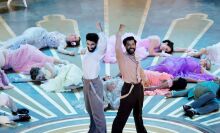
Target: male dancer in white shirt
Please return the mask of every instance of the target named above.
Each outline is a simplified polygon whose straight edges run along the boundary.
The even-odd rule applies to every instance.
[[[88,33],[86,36],[87,49],[82,59],[83,79],[84,88],[83,89],[85,104],[85,105],[90,117],[90,126],[89,133],[106,133],[106,122],[104,114],[103,93],[103,84],[99,77],[100,67],[100,62],[103,57],[104,56],[107,44],[107,38],[106,38],[101,26],[100,23],[97,23],[97,28],[101,31],[99,34],[93,33]]]

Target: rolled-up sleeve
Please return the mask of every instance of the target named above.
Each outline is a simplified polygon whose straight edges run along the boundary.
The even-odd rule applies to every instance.
[[[187,97],[188,95],[189,89],[185,89],[187,90],[177,91],[172,91],[172,97]]]
[[[121,46],[121,35],[120,34],[116,34],[116,43],[115,48],[117,61],[120,62],[124,62],[125,58],[124,60],[124,56],[125,56]]]
[[[101,32],[97,35],[99,35],[99,39],[97,47],[98,52],[99,53],[97,54],[104,55],[105,52],[107,47],[107,38],[104,32]]]

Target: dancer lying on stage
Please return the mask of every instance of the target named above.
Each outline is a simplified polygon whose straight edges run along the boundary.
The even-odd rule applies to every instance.
[[[36,48],[31,45],[22,45],[19,49],[13,50],[4,49],[0,49],[0,59],[1,57],[0,64],[1,65],[0,67],[5,70],[9,69],[13,69],[16,72],[29,72],[32,67],[41,67],[45,65],[45,63],[52,63],[57,64],[66,63],[66,61],[62,60],[62,61],[50,56],[45,55],[45,54]]]
[[[220,89],[219,80],[215,81],[206,81],[198,83],[194,86],[192,88],[180,91],[177,91],[169,92],[165,95],[169,98],[172,97],[188,97],[188,99],[194,98],[195,100],[189,105],[183,105],[183,110],[185,111],[185,115],[189,116],[191,118],[195,115],[201,115],[209,113],[215,111],[219,110],[219,104],[217,100],[217,97],[220,97]]]
[[[10,109],[12,113],[12,116],[6,116],[0,115],[0,124],[6,125],[7,124],[14,124],[14,122],[21,122],[28,121],[32,118],[28,115],[29,112],[30,111],[24,108],[17,108],[14,102],[7,94],[2,94],[1,92],[0,97],[0,108],[2,107],[6,107]]]
[[[174,51],[174,44],[173,42],[169,40],[165,40],[161,42],[159,36],[153,35],[155,36],[150,36],[144,39],[141,39],[136,36],[132,33],[126,33],[122,36],[122,40],[128,36],[134,36],[137,42],[135,54],[140,60],[145,58],[148,56],[171,56],[173,52],[183,52],[187,50],[183,48],[176,48]],[[107,47],[104,59],[104,62],[109,63],[116,63],[115,50],[115,43],[116,39],[115,35],[114,35],[109,38]],[[122,46],[123,51],[125,52],[125,48]]]
[[[40,81],[40,87],[44,90],[48,92],[62,92],[74,90],[74,89],[83,87],[82,82],[82,71],[80,68],[73,64],[61,65],[54,65],[50,63],[46,63],[43,67],[35,67],[31,68],[30,73],[30,78],[26,78],[20,79],[19,78],[15,79],[12,81],[13,83],[30,82],[39,83]]]
[[[56,66],[52,64],[47,63],[45,66],[41,68],[37,67],[32,68],[30,72],[31,78],[33,80],[41,81],[44,80],[48,80],[39,86],[41,87],[41,88],[48,92],[52,92],[51,91],[55,92],[59,92],[70,91],[78,87],[82,87],[82,71],[80,68],[73,64],[64,65]]]
[[[211,46],[209,46],[205,48],[200,49],[198,52],[193,52],[195,51],[188,52],[188,55],[195,57],[198,57],[199,58],[204,55],[206,59],[210,60],[213,64],[220,65],[220,56],[219,52],[220,46],[220,42]]]
[[[76,35],[72,35],[66,36],[63,34],[57,31],[49,32],[45,29],[40,27],[31,27],[24,31],[22,35],[16,37],[8,40],[4,42],[1,42],[3,48],[7,48],[15,50],[16,49],[20,48],[22,45],[29,44],[39,49],[44,48],[48,48],[46,47],[53,48],[57,48],[57,51],[64,54],[70,55],[74,55],[76,54],[72,51],[65,50],[66,47],[76,47],[80,45],[80,37]]]
[[[19,49],[13,50],[4,49],[0,49],[0,65],[1,69],[6,70],[11,69],[16,72],[22,72],[26,74],[28,74],[31,68],[34,67],[41,67],[45,65],[45,63],[54,63],[56,64],[67,63],[66,61],[62,60],[62,61],[50,56],[48,56],[46,55],[36,48],[30,45],[22,45]],[[6,75],[5,75],[4,71],[1,70],[0,73],[0,88],[4,89],[8,89],[13,87],[8,86],[9,82]]]
[[[156,65],[147,67],[146,69],[148,70],[161,72],[165,72],[174,76],[175,77],[180,77],[188,79],[190,79],[195,82],[200,81],[214,80],[215,78],[216,77],[212,75],[205,69],[208,69],[209,70],[211,66],[210,62],[206,62],[203,60],[200,61],[200,62],[193,58],[189,57],[168,57]]]

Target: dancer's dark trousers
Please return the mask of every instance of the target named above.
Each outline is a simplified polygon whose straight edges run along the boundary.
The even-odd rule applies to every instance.
[[[131,112],[133,109],[133,115],[137,132],[138,133],[147,133],[147,132],[143,124],[142,113],[143,102],[144,98],[144,94],[143,87],[141,83],[137,84],[134,84],[134,87],[132,91],[127,97],[120,100],[120,104],[116,118],[114,120],[112,127],[112,133],[122,133],[124,127]],[[122,96],[128,93],[130,89],[132,84],[128,83],[124,83],[121,93]]]

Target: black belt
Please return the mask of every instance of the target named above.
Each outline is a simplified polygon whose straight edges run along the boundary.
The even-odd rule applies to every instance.
[[[132,85],[137,85],[141,84],[141,82],[135,83],[131,82],[131,83],[124,82],[125,84]]]

